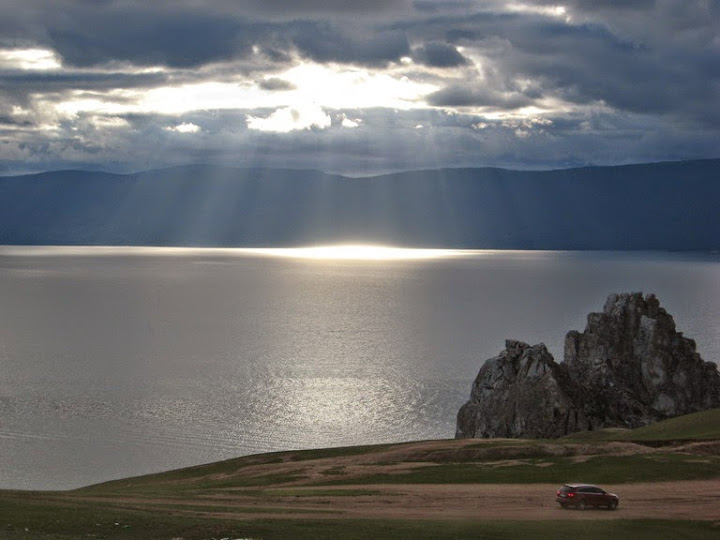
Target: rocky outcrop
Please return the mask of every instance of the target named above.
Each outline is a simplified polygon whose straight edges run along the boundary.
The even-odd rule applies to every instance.
[[[556,363],[544,344],[532,346],[522,342],[507,340],[505,349],[500,355],[485,362],[474,382],[470,400],[459,410],[456,438],[516,437],[541,438],[555,438],[570,432],[586,429],[587,421],[581,408],[576,406],[573,399],[574,389],[564,366]]]
[[[564,363],[556,363],[543,344],[532,346],[516,341],[506,341],[506,350],[483,365],[473,385],[470,400],[459,410],[456,437],[516,437],[537,438],[556,437],[582,430],[610,427],[638,427],[661,419],[720,406],[720,375],[715,364],[703,361],[695,350],[695,342],[676,331],[674,320],[660,305],[655,295],[632,294],[610,295],[602,313],[590,313],[585,332],[570,331],[566,336]]]
[[[656,420],[720,406],[720,376],[714,363],[703,361],[697,352],[695,342],[676,330],[674,318],[664,310],[655,295],[633,294],[609,295],[602,313],[589,314],[586,328],[583,333],[572,331],[567,334],[565,341],[565,364],[571,377],[583,387],[583,406],[594,427],[622,426],[627,427],[638,427]]]

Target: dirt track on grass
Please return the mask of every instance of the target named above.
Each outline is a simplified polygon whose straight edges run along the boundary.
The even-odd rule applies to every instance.
[[[366,483],[368,478],[390,476],[444,463],[482,461],[495,467],[511,467],[526,461],[527,455],[553,457],[562,456],[575,461],[584,461],[602,455],[622,456],[679,452],[694,460],[714,459],[720,452],[720,441],[678,444],[665,448],[653,448],[630,442],[545,444],[541,443],[523,444],[513,441],[460,441],[428,441],[396,445],[363,453],[322,457],[289,452],[282,455],[249,457],[222,471],[213,470],[205,475],[201,466],[195,479],[158,481],[150,484],[165,496],[137,496],[130,491],[123,494],[82,493],[44,494],[45,499],[60,504],[76,501],[99,502],[120,509],[154,510],[177,514],[229,519],[346,518],[461,520],[542,520],[671,519],[710,520],[720,525],[720,478],[663,482],[628,483],[602,486],[621,497],[618,510],[596,509],[585,510],[563,509],[555,502],[555,493],[560,484],[474,484],[470,483],[424,484]],[[192,486],[194,481],[204,485],[219,482],[219,487],[198,489],[190,496],[175,491],[174,485],[182,490]],[[269,478],[278,478],[278,483],[262,487],[247,480]]]
[[[717,520],[720,525],[720,480],[627,484],[605,487],[622,497],[618,510],[595,509],[582,511],[562,509],[553,501],[557,485],[544,484],[460,485],[365,485],[361,487],[375,494],[356,497],[321,497],[311,501],[309,497],[301,497],[297,504],[304,509],[340,511],[345,517],[360,517],[426,519],[516,520],[577,519],[636,519],[640,518]]]
[[[127,508],[148,509],[155,505],[173,505],[176,513],[225,519],[284,518],[342,519],[347,518],[456,520],[538,520],[679,519],[716,521],[720,528],[720,480],[623,484],[616,486],[604,486],[621,497],[618,510],[597,509],[579,510],[561,508],[554,501],[557,484],[497,484],[375,485],[324,487],[319,495],[315,487],[297,487],[289,495],[286,489],[277,488],[277,497],[273,496],[274,489],[266,490],[262,500],[243,489],[219,496],[204,497],[190,501],[135,497],[119,497],[112,500],[111,506]],[[75,497],[89,501],[103,500],[95,497]]]

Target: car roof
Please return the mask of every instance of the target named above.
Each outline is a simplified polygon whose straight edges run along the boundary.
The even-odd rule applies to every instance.
[[[567,483],[569,484],[564,484],[564,486],[572,488],[585,487],[599,487],[593,484],[577,483]]]

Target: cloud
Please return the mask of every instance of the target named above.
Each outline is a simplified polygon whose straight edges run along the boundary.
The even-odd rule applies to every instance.
[[[440,42],[431,42],[412,50],[412,58],[417,62],[427,66],[444,68],[461,66],[467,64],[468,60],[453,46]]]
[[[306,0],[301,2],[220,1],[199,3],[187,0],[168,3],[134,1],[90,2],[59,0],[52,2],[9,0],[6,20],[0,23],[0,30],[9,42],[26,41],[56,51],[66,65],[78,67],[98,66],[114,62],[129,62],[138,66],[169,66],[179,68],[194,68],[216,62],[224,62],[250,57],[258,48],[267,52],[270,60],[285,61],[289,52],[297,51],[303,56],[321,61],[355,62],[370,65],[378,65],[397,59],[410,51],[402,32],[384,29],[374,20],[389,12],[410,9],[408,2],[372,0],[368,2],[344,1],[327,2]],[[339,20],[339,15],[353,18]]]
[[[120,71],[98,72],[87,72],[67,70],[61,71],[40,71],[29,73],[22,71],[7,71],[1,72],[0,83],[0,90],[7,92],[37,93],[60,92],[82,89],[84,91],[95,91],[115,89],[150,88],[161,86],[168,82],[168,75],[160,72],[149,73]]]
[[[176,133],[191,134],[197,133],[202,129],[198,125],[188,122],[184,122],[172,127],[168,127],[164,128],[164,130],[178,132]]]
[[[360,3],[356,0],[334,0],[330,3],[326,0],[239,0],[238,4],[256,13],[273,14],[280,14],[284,16],[306,15],[350,14],[354,16],[365,16],[372,14],[404,11],[408,9],[411,4],[406,0],[364,0]]]
[[[443,13],[453,10],[469,10],[476,6],[476,0],[444,0],[443,2],[439,2],[436,0],[417,0],[413,2],[414,9],[422,13],[428,13],[432,14]]]
[[[350,129],[359,127],[362,122],[362,120],[358,118],[354,119],[350,119],[343,114],[341,116],[341,126],[345,128],[350,128]]]
[[[446,107],[492,107],[507,110],[512,110],[527,106],[533,103],[531,99],[517,92],[498,92],[479,83],[475,85],[462,84],[450,86],[431,94],[426,98],[431,105]]]
[[[378,30],[369,35],[366,30],[360,31],[349,26],[341,27],[328,23],[298,22],[289,27],[292,43],[303,56],[321,63],[332,62],[354,63],[373,66],[382,66],[399,59],[410,54],[410,48],[405,32],[398,30]]]
[[[258,84],[262,89],[272,91],[279,91],[292,90],[298,88],[294,84],[289,81],[280,78],[274,77],[270,77],[260,81]]]
[[[308,106],[300,108],[294,108],[288,107],[276,110],[267,117],[263,117],[247,116],[247,123],[249,128],[255,130],[270,132],[286,133],[292,131],[309,129],[314,128],[322,129],[330,127],[332,122],[330,116],[317,106]]]
[[[411,35],[446,36],[450,44],[463,47],[463,55],[481,67],[480,73],[493,72],[490,88],[498,91],[515,86],[532,85],[539,94],[566,103],[565,108],[595,104],[633,113],[671,115],[679,121],[718,125],[720,114],[711,113],[710,118],[701,109],[720,110],[717,87],[720,82],[720,68],[715,60],[720,53],[717,26],[720,15],[720,7],[709,7],[713,3],[666,0],[651,10],[626,4],[604,9],[592,6],[611,5],[607,3],[574,2],[568,5],[567,16],[556,16],[530,10],[526,12],[485,11],[459,17],[452,16],[405,23],[402,27]],[[676,19],[675,12],[687,26],[683,29]],[[464,101],[471,102],[472,98],[465,92]],[[450,93],[459,99],[459,92],[455,89]]]
[[[9,49],[0,50],[0,69],[42,70],[52,70],[61,68],[61,64],[56,54],[51,50],[40,48],[13,48]]]
[[[72,24],[48,29],[49,42],[68,64],[81,67],[99,65],[112,61],[129,61],[136,65],[166,65],[186,68],[199,66],[209,62],[223,61],[250,54],[252,45],[262,28],[241,21],[197,13],[149,13],[141,10],[118,13],[106,7],[108,11],[95,14],[80,13],[79,20]]]
[[[190,161],[225,160],[229,165],[249,157],[272,165],[274,156],[284,155],[293,165],[358,171],[453,165],[543,166],[717,156],[720,119],[720,3],[706,0],[558,1],[446,0],[391,1],[251,0],[177,0],[173,2],[57,0],[5,0],[0,26],[0,162],[11,167],[88,166],[123,169]]]
[[[174,126],[186,123],[202,126],[202,131],[182,134],[164,129],[168,124],[168,117],[161,115],[135,115],[122,118],[129,124],[126,128],[102,129],[97,126],[97,116],[83,115],[46,133],[21,131],[2,145],[3,165],[11,170],[66,168],[102,168],[107,170],[130,171],[184,163],[208,162],[245,166],[276,166],[281,156],[283,166],[294,168],[315,168],[357,175],[383,171],[454,166],[494,166],[516,168],[540,168],[711,157],[717,149],[717,136],[713,132],[679,131],[666,121],[635,115],[598,111],[591,115],[561,114],[547,116],[498,119],[481,115],[451,113],[437,109],[396,111],[375,108],[371,109],[320,110],[318,123],[327,126],[286,131],[266,131],[249,128],[247,116],[268,119],[275,111],[227,111],[221,115],[208,111],[199,111],[175,118]],[[362,128],[350,129],[342,127],[342,115],[354,121],[361,120]],[[301,122],[289,117],[284,121],[298,126]]]

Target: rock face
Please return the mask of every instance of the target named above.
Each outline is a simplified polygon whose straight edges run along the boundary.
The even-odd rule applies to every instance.
[[[720,376],[714,363],[704,362],[696,351],[695,342],[676,331],[674,320],[660,305],[655,295],[634,294],[610,295],[602,313],[590,314],[584,333],[568,332],[565,341],[565,362],[571,378],[582,385],[584,394],[583,401],[586,413],[592,419],[593,427],[621,426],[638,427],[656,420],[720,406]]]
[[[661,419],[720,406],[720,375],[715,364],[703,361],[695,349],[695,342],[676,331],[673,319],[660,305],[655,295],[632,294],[610,295],[602,313],[590,313],[585,332],[570,331],[565,338],[565,362],[557,364],[543,344],[533,346],[508,339],[505,351],[483,365],[473,385],[470,400],[459,410],[456,438],[489,437],[513,437],[538,438],[557,437],[578,431],[608,427],[638,427]]]
[[[569,432],[583,430],[587,424],[583,411],[575,405],[572,398],[574,389],[564,366],[556,363],[544,344],[532,346],[522,342],[507,340],[505,349],[499,356],[489,359],[482,367],[473,385],[470,400],[459,410],[456,438],[516,437],[541,438],[555,438]]]

